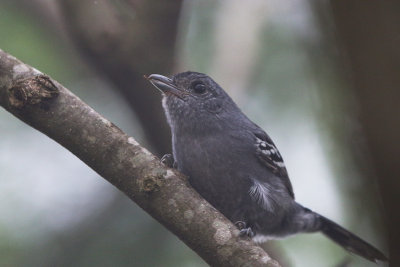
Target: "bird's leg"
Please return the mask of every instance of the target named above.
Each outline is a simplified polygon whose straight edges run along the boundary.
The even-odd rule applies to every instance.
[[[241,221],[238,221],[234,223],[236,227],[240,230],[239,236],[241,237],[245,237],[246,236],[250,238],[254,237],[255,235],[256,234],[252,231],[251,227],[245,227],[247,226],[245,222]]]
[[[237,221],[233,224],[240,230],[241,230],[245,228],[246,228],[246,223],[243,221]]]
[[[251,228],[252,227],[246,227],[248,228],[244,228],[240,230],[239,236],[243,237],[247,237],[251,238],[255,236],[255,234]]]
[[[161,163],[165,165],[170,168],[177,168],[177,165],[172,154],[165,154],[161,159]]]
[[[241,230],[240,231],[239,236],[243,237],[246,236],[250,238],[254,237],[255,235],[256,234],[252,231],[251,227],[246,227],[248,228],[245,228]]]

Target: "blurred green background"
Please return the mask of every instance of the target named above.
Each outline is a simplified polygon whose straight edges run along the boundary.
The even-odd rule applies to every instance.
[[[387,253],[385,218],[375,170],[372,165],[359,116],[358,100],[346,76],[349,71],[342,67],[344,55],[335,41],[334,13],[328,2],[317,4],[305,0],[287,1],[269,0],[233,1],[190,0],[168,4],[158,1],[82,1],[82,6],[74,7],[71,3],[80,1],[21,1],[1,0],[0,5],[0,48],[57,80],[130,135],[159,155],[169,151],[150,138],[148,132],[161,127],[167,141],[170,137],[166,127],[155,122],[150,130],[141,121],[150,113],[160,113],[160,97],[151,86],[139,80],[121,82],[120,74],[130,67],[134,77],[157,72],[168,75],[187,70],[207,73],[229,92],[246,114],[269,133],[279,148],[288,168],[298,202],[336,221]],[[206,266],[205,262],[179,240],[69,152],[47,137],[0,109],[0,266]],[[266,249],[285,266],[375,266],[365,260],[349,254],[320,234],[302,234],[288,239],[268,242]],[[139,94],[150,94],[154,102],[146,102],[140,110],[131,103],[129,88]],[[159,12],[167,13],[177,6],[179,15],[171,25],[157,25]],[[77,14],[106,12],[107,16],[87,15],[83,21]],[[162,38],[171,38],[172,48],[164,46]],[[125,52],[130,62],[118,65]],[[156,26],[169,37],[153,33]],[[106,33],[97,35],[92,27],[98,27]],[[167,54],[158,64],[157,53]]]

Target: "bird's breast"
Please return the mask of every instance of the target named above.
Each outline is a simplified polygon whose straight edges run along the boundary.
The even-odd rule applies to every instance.
[[[251,185],[251,181],[249,178],[251,166],[245,162],[248,161],[257,162],[255,158],[251,160],[253,156],[248,146],[245,146],[243,141],[239,141],[229,136],[214,135],[212,136],[203,136],[199,138],[185,137],[176,136],[174,144],[174,155],[178,165],[179,170],[188,176],[190,184],[208,201],[227,216],[234,211],[237,205],[249,197],[248,191]]]

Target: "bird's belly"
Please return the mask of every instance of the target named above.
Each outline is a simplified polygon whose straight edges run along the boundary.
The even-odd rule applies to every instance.
[[[185,152],[181,154],[176,155],[179,170],[188,176],[189,181],[196,191],[229,219],[233,222],[242,221],[253,224],[253,228],[259,228],[257,221],[263,220],[262,225],[268,224],[272,228],[280,224],[284,215],[285,207],[279,207],[280,204],[285,205],[285,202],[278,199],[274,202],[274,210],[267,209],[253,200],[249,193],[253,183],[251,178],[261,174],[257,173],[259,169],[257,160],[249,162],[237,160],[242,157],[232,156],[232,153],[239,153],[236,151],[219,151],[219,153],[208,153],[203,146]],[[246,154],[246,151],[241,152]]]
[[[225,150],[221,150],[212,153],[206,148],[212,146],[212,144],[199,144],[193,143],[189,148],[182,151],[176,151],[175,159],[177,160],[179,170],[188,176],[189,181],[196,191],[200,193],[207,201],[222,212],[229,217],[227,213],[230,213],[233,207],[237,205],[247,197],[247,191],[249,187],[249,180],[245,178],[242,172],[243,168],[237,164]]]

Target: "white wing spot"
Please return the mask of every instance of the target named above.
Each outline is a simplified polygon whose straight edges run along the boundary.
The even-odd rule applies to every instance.
[[[268,156],[270,156],[272,154],[277,154],[279,153],[274,145],[271,144],[265,141],[258,138],[256,138],[256,144],[261,151]]]
[[[285,167],[285,164],[282,162],[274,161],[275,164],[280,167],[283,168]]]
[[[269,143],[259,138],[256,138],[256,145],[263,155],[265,155],[272,160],[275,165],[281,168],[285,168],[286,167],[283,161],[280,161],[274,160],[270,157],[275,157],[279,159],[281,159],[281,156],[277,148],[271,143]]]

